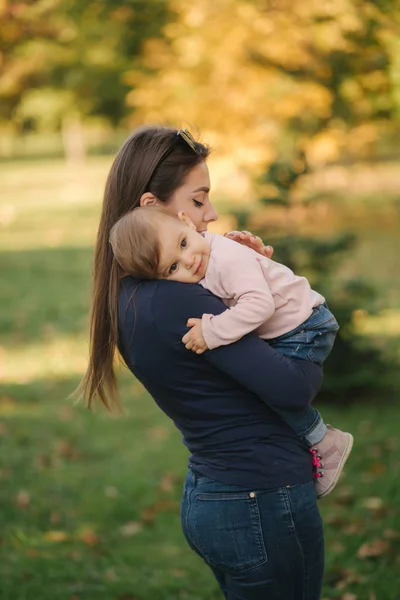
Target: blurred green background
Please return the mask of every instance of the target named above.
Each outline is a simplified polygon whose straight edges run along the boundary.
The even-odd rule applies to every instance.
[[[325,523],[327,556],[323,600],[400,600],[400,451],[399,440],[400,342],[400,1],[205,0],[193,3],[183,1],[41,0],[29,2],[0,0],[0,492],[0,600],[216,600],[221,597],[208,570],[186,545],[179,524],[179,498],[185,472],[186,452],[175,429],[139,385],[123,368],[120,373],[123,414],[110,416],[100,409],[92,412],[68,399],[86,368],[91,264],[105,178],[117,148],[135,126],[149,122],[188,127],[214,148],[209,161],[213,200],[221,215],[212,230],[222,232],[237,227],[250,229],[275,246],[275,257],[310,278],[315,288],[325,294],[342,327],[335,349],[326,364],[324,388],[316,402],[326,421],[354,432],[355,448],[338,489],[320,504]]]

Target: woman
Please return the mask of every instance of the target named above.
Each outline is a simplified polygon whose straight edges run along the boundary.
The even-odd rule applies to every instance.
[[[182,527],[188,543],[212,569],[227,600],[319,600],[323,570],[323,533],[312,476],[311,455],[293,432],[270,407],[294,410],[307,406],[317,393],[322,380],[321,368],[309,362],[289,360],[251,333],[233,344],[199,355],[186,350],[181,340],[187,331],[187,320],[205,313],[218,314],[226,309],[222,301],[200,286],[169,281],[138,281],[120,272],[109,243],[109,230],[122,215],[139,205],[160,204],[173,213],[186,212],[201,233],[218,216],[209,199],[210,184],[206,161],[209,150],[184,131],[146,126],[134,132],[118,153],[108,177],[95,254],[90,363],[82,385],[90,405],[96,394],[106,406],[117,396],[113,362],[116,346],[133,374],[142,382],[160,407],[176,423],[191,454],[181,509]]]

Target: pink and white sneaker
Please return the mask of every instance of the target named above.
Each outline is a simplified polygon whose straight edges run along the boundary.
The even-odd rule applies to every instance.
[[[329,494],[335,487],[343,470],[345,464],[349,456],[353,446],[353,436],[349,433],[339,430],[327,425],[327,432],[320,442],[310,448],[313,458],[313,466],[317,497],[322,498]]]

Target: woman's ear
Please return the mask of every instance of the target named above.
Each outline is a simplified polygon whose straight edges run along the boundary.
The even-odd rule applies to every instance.
[[[196,228],[194,224],[188,215],[183,211],[180,211],[179,210],[178,215],[179,220],[180,220],[190,227],[196,230]]]
[[[153,206],[158,204],[158,200],[154,195],[149,192],[145,192],[141,197],[139,203],[140,206]]]

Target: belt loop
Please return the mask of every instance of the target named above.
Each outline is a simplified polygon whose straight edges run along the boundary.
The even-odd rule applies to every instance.
[[[193,485],[196,486],[197,481],[197,477],[195,473],[192,469],[192,465],[190,464],[188,465],[189,469],[189,473],[193,482]]]

